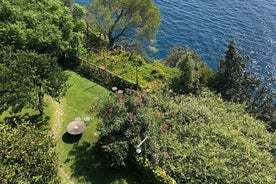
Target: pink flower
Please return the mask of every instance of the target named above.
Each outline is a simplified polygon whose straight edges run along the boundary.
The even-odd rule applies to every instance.
[[[163,154],[165,158],[170,158],[170,156],[168,152],[167,151],[163,151]]]
[[[159,164],[160,160],[161,159],[155,159],[155,164]]]
[[[121,99],[119,100],[118,101],[119,104],[124,104],[124,100]]]
[[[123,90],[119,90],[116,92],[120,95],[123,94]]]
[[[162,129],[163,134],[164,133],[167,132],[167,131],[169,127],[167,124],[163,124]]]
[[[117,52],[121,52],[121,48],[119,47],[117,47],[116,50]]]
[[[130,112],[131,113],[127,113],[127,115],[128,115],[130,119],[135,119],[136,117],[136,115]]]
[[[158,118],[160,118],[160,114],[157,112],[156,111],[155,116]]]
[[[137,104],[140,108],[142,105],[142,101],[138,101]]]
[[[113,111],[113,109],[111,108],[109,109],[105,112],[105,115],[108,115],[112,113]]]

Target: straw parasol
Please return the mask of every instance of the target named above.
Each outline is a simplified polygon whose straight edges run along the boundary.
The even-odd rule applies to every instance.
[[[75,120],[68,124],[67,128],[67,132],[70,134],[75,135],[81,134],[84,130],[86,128],[86,124],[82,121],[77,121]]]

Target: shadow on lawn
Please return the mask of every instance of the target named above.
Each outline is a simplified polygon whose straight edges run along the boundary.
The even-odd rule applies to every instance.
[[[100,85],[96,84],[94,85],[89,87],[83,90],[83,91],[87,91]]]
[[[123,168],[119,169],[109,168],[104,167],[100,153],[100,152],[94,145],[92,146],[89,142],[84,142],[80,144],[75,144],[73,148],[69,153],[69,157],[75,157],[73,163],[71,167],[72,171],[72,176],[78,178],[78,182],[83,182],[99,184],[118,183],[124,183],[123,180],[127,181],[128,184],[134,184],[139,183],[139,175],[133,171],[129,168]]]
[[[72,144],[77,142],[81,139],[82,135],[83,134],[73,135],[72,135],[67,132],[65,132],[62,137],[63,142],[68,144]]]
[[[42,128],[47,126],[50,119],[50,117],[48,116],[45,117],[38,114],[32,114],[26,113],[24,114],[16,114],[10,115],[4,118],[5,123],[9,124],[13,127],[17,126],[17,124],[20,124],[24,122],[29,122],[33,125],[34,125],[39,128]]]

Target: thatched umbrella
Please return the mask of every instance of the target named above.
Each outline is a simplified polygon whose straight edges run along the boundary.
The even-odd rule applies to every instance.
[[[67,128],[67,132],[70,134],[74,135],[81,134],[84,130],[86,128],[86,124],[82,121],[72,121],[72,122],[68,124]]]

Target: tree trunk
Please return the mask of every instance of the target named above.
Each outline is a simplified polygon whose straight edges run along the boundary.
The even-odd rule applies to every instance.
[[[43,106],[43,101],[44,95],[42,86],[40,86],[40,92],[38,94],[39,102],[38,106],[39,114],[42,116],[44,112],[43,109],[44,109]]]

